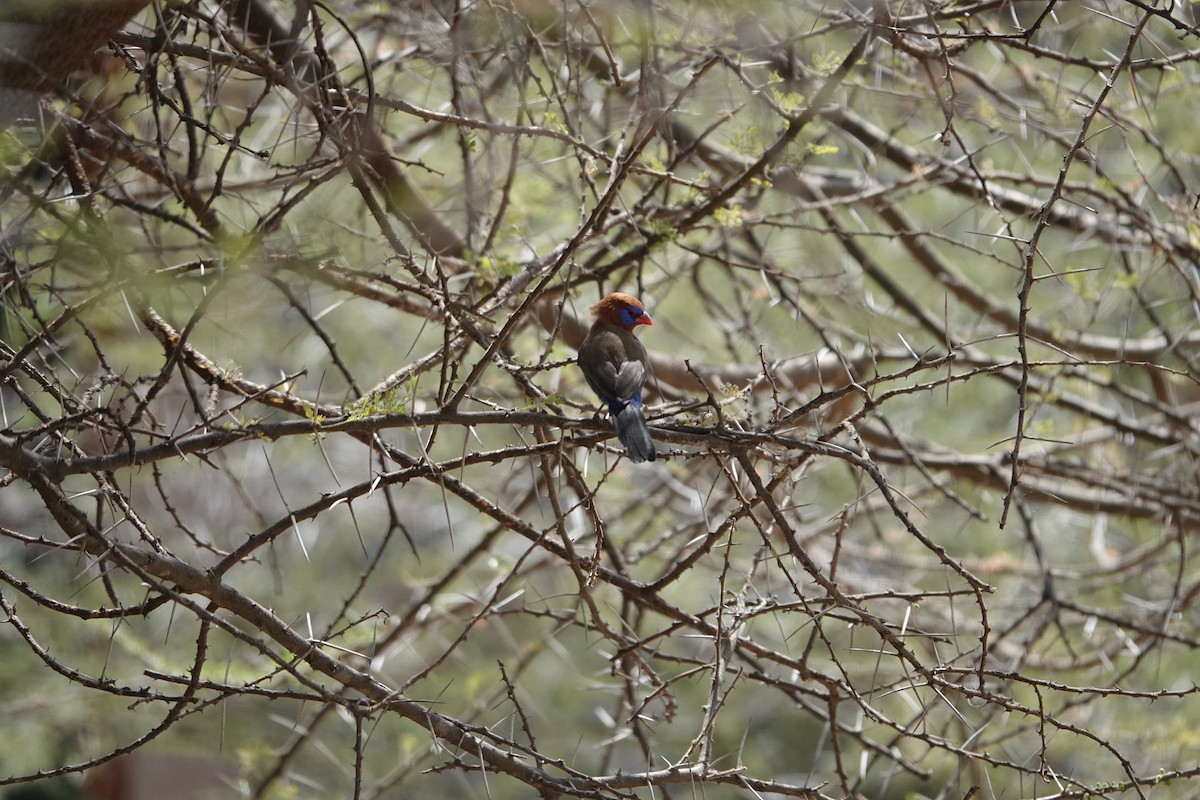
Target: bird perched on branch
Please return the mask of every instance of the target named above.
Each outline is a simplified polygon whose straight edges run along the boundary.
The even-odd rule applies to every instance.
[[[619,439],[632,462],[654,461],[656,454],[642,410],[642,389],[648,376],[648,362],[646,349],[633,333],[637,325],[653,325],[640,300],[624,293],[611,293],[590,309],[596,320],[578,350],[579,366],[591,388],[607,406]]]

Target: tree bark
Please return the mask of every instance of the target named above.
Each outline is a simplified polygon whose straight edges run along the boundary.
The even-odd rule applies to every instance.
[[[148,4],[148,0],[6,0],[0,7],[0,125],[7,125],[33,114],[41,97],[62,84],[71,73],[80,67],[126,23]]]

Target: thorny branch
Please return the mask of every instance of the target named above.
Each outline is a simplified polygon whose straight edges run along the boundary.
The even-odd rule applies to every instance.
[[[304,785],[359,798],[412,794],[624,798],[690,793],[806,797],[1149,796],[1167,780],[1191,787],[1200,773],[1177,746],[1200,699],[1188,675],[1200,643],[1197,625],[1199,282],[1193,132],[1163,111],[1200,104],[1195,9],[1180,4],[930,3],[597,6],[435,3],[406,6],[206,0],[181,6],[111,3],[96,37],[127,20],[103,58],[16,48],[0,64],[0,88],[35,94],[11,106],[0,207],[0,598],[7,712],[47,719],[33,734],[0,740],[0,786],[99,772],[146,745],[241,755],[249,796],[263,798]],[[644,400],[660,461],[631,466],[572,364],[592,301],[614,288],[643,296],[656,323],[642,333],[655,377]],[[43,673],[87,699],[43,714]],[[261,720],[289,717],[286,737],[264,749]]]

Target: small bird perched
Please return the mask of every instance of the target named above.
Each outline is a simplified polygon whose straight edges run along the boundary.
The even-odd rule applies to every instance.
[[[648,361],[646,349],[633,333],[636,326],[654,324],[638,299],[624,293],[611,293],[590,309],[596,320],[578,350],[578,364],[591,388],[607,406],[619,438],[632,462],[654,461],[656,454],[642,411],[641,393],[648,375]]]

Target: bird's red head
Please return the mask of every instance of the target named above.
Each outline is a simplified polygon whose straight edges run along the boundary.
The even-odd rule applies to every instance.
[[[622,293],[611,293],[590,309],[597,318],[631,331],[638,325],[653,325],[651,318],[646,312],[642,303],[636,298],[630,295]]]

